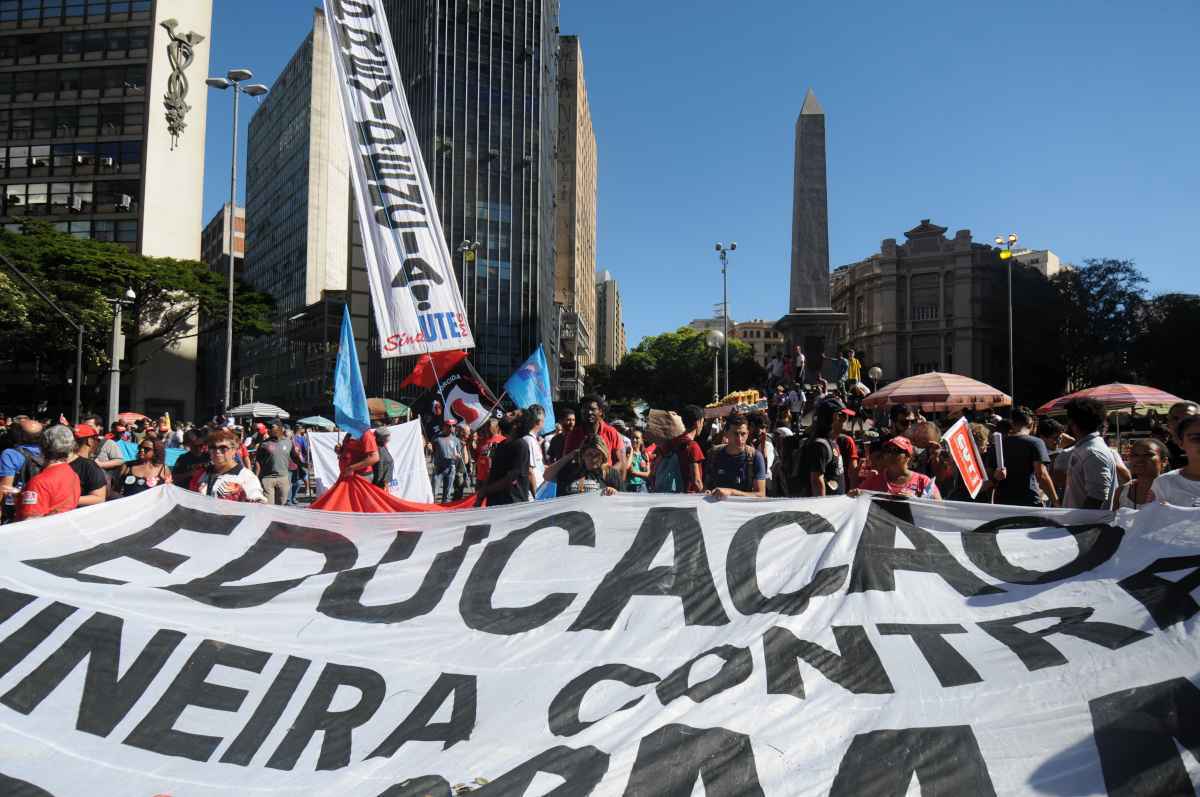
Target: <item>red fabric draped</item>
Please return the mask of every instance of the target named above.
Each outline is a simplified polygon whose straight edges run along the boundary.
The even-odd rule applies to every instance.
[[[429,389],[435,388],[439,379],[444,381],[446,376],[454,370],[467,356],[467,352],[463,350],[450,350],[421,355],[409,376],[402,381],[401,388],[413,385]]]
[[[364,479],[356,476],[348,476],[340,479],[323,495],[309,507],[313,510],[364,513],[399,513],[448,511],[471,508],[474,504],[473,496],[451,504],[427,504],[408,501],[395,497]]]

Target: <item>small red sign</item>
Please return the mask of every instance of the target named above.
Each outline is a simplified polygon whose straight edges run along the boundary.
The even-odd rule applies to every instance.
[[[986,481],[982,459],[966,419],[962,418],[947,431],[943,438],[960,473],[965,486],[973,499],[978,495]]]

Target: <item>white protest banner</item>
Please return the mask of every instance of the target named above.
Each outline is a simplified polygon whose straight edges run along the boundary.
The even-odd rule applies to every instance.
[[[323,0],[342,99],[359,223],[383,358],[475,347],[429,177],[422,157],[381,0]]]
[[[482,797],[549,795],[832,795],[1151,795],[1191,793],[1200,742],[1200,607],[1191,593],[1200,581],[1200,510],[1155,506],[1123,514],[858,498],[716,502],[696,496],[594,495],[492,509],[406,515],[354,515],[224,502],[159,486],[138,496],[0,529],[0,794],[73,795],[446,795],[452,785],[486,778]]]
[[[953,461],[958,469],[964,484],[973,500],[978,495],[986,481],[983,462],[966,418],[961,418],[950,427],[942,438],[949,450]]]
[[[433,504],[434,497],[424,454],[424,438],[419,420],[387,427],[390,433],[387,448],[393,459],[393,470],[391,482],[386,489],[394,496],[413,502]],[[339,478],[338,454],[334,448],[344,439],[344,432],[308,432],[317,496],[323,495]]]

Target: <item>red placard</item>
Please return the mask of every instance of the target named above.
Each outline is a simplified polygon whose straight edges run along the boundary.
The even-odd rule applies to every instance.
[[[975,442],[968,423],[965,418],[961,418],[943,435],[943,440],[950,452],[953,459],[972,498],[976,497],[987,480],[981,456]]]

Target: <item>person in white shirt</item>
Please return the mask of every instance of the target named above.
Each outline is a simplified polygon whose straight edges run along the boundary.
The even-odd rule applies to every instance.
[[[523,410],[522,425],[525,431],[523,435],[523,441],[529,450],[530,473],[529,481],[534,498],[543,483],[545,467],[543,451],[539,441],[538,436],[545,422],[545,410],[541,405],[533,404]]]
[[[1177,425],[1176,436],[1187,457],[1188,464],[1183,468],[1164,473],[1155,480],[1151,489],[1151,501],[1186,507],[1200,507],[1200,415],[1188,415]]]

